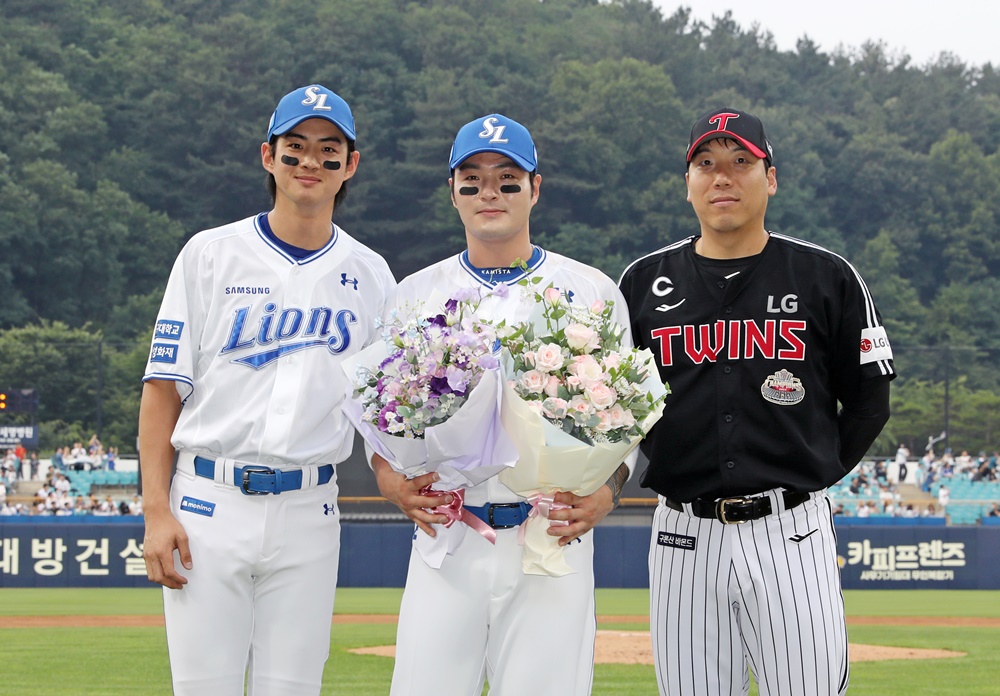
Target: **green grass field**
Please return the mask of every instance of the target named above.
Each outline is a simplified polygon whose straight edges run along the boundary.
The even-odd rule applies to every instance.
[[[0,628],[0,644],[4,668],[0,669],[0,696],[139,694],[146,696],[168,696],[171,692],[163,627],[146,628]],[[1000,672],[1000,628],[884,626],[850,625],[850,642],[906,647],[941,648],[968,653],[965,657],[938,660],[853,663],[850,694],[972,696],[998,694],[997,677]],[[0,589],[0,616],[162,614],[161,595],[157,589]],[[364,696],[387,693],[391,675],[392,659],[350,654],[351,648],[394,643],[394,624],[333,625],[331,655],[326,667],[323,695]],[[1000,617],[1000,592],[972,591],[845,591],[848,616]],[[652,666],[599,665],[595,668],[594,695],[648,696],[657,694]],[[337,614],[396,614],[402,590],[346,588],[337,592]],[[597,591],[598,614],[648,616],[648,592],[641,590],[608,590]],[[649,625],[644,623],[601,624],[601,628],[645,630]]]

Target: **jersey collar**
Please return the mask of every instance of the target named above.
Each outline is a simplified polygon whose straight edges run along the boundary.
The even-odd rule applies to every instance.
[[[331,237],[327,244],[317,250],[306,250],[283,241],[276,236],[271,228],[267,219],[267,212],[262,212],[255,218],[254,224],[258,234],[265,243],[291,264],[305,265],[314,261],[323,256],[334,247],[338,239],[339,233],[337,226],[331,223],[332,232]]]
[[[466,272],[482,285],[492,287],[502,283],[508,285],[515,284],[537,270],[544,262],[547,256],[546,251],[532,244],[532,254],[524,267],[512,267],[478,268],[469,261],[468,250],[463,251],[459,258],[460,265]]]

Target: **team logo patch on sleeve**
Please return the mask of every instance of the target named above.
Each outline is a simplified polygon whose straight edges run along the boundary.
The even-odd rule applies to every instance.
[[[216,503],[201,500],[186,496],[182,498],[180,506],[181,511],[189,512],[205,516],[212,517],[216,506]]]
[[[168,320],[161,320],[156,323],[154,334],[154,339],[177,340],[181,338],[184,322]]]
[[[177,360],[178,345],[155,343],[152,346],[149,361],[153,363],[159,363],[176,364]]]
[[[863,330],[860,345],[860,364],[865,364],[875,362],[881,360],[891,360],[893,357],[891,347],[886,334],[884,327],[881,326]]]
[[[761,388],[761,394],[766,401],[782,406],[799,404],[804,398],[805,390],[800,379],[796,378],[787,370],[783,369],[767,377]]]
[[[658,532],[657,537],[657,543],[659,545],[686,550],[695,550],[696,542],[695,537],[663,532]]]

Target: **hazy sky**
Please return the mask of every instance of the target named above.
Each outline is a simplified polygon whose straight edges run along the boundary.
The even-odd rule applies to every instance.
[[[756,23],[772,34],[779,49],[794,50],[797,39],[807,36],[817,44],[823,52],[831,52],[839,45],[858,47],[867,40],[882,40],[893,54],[898,51],[908,54],[917,66],[935,60],[942,51],[952,53],[968,64],[981,65],[988,62],[1000,68],[1000,0],[966,0],[947,2],[940,0],[841,0],[818,2],[795,0],[711,0],[653,0],[665,16],[671,16],[681,5],[691,8],[693,17],[707,22],[731,9],[734,20],[747,29]]]

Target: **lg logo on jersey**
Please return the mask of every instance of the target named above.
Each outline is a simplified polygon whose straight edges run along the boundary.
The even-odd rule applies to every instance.
[[[781,297],[781,302],[779,307],[774,307],[774,296],[769,294],[768,298],[766,311],[769,313],[794,313],[798,310],[797,295],[791,294]]]
[[[671,280],[667,277],[662,276],[655,279],[652,285],[651,289],[654,295],[658,297],[665,297],[673,292],[675,289]],[[686,297],[677,303],[672,305],[665,303],[656,307],[656,311],[663,312],[667,312],[680,306],[686,301]]]
[[[350,346],[351,338],[349,325],[357,323],[358,318],[349,308],[336,311],[326,307],[312,308],[306,312],[298,308],[284,308],[278,315],[275,303],[267,303],[264,307],[264,315],[259,319],[256,335],[243,336],[252,307],[244,307],[236,310],[227,341],[221,351],[221,355],[258,346],[263,347],[296,338],[314,336],[314,339],[281,343],[276,347],[233,359],[233,363],[242,364],[255,369],[261,369],[287,354],[314,347],[325,346],[334,356],[343,352]]]

